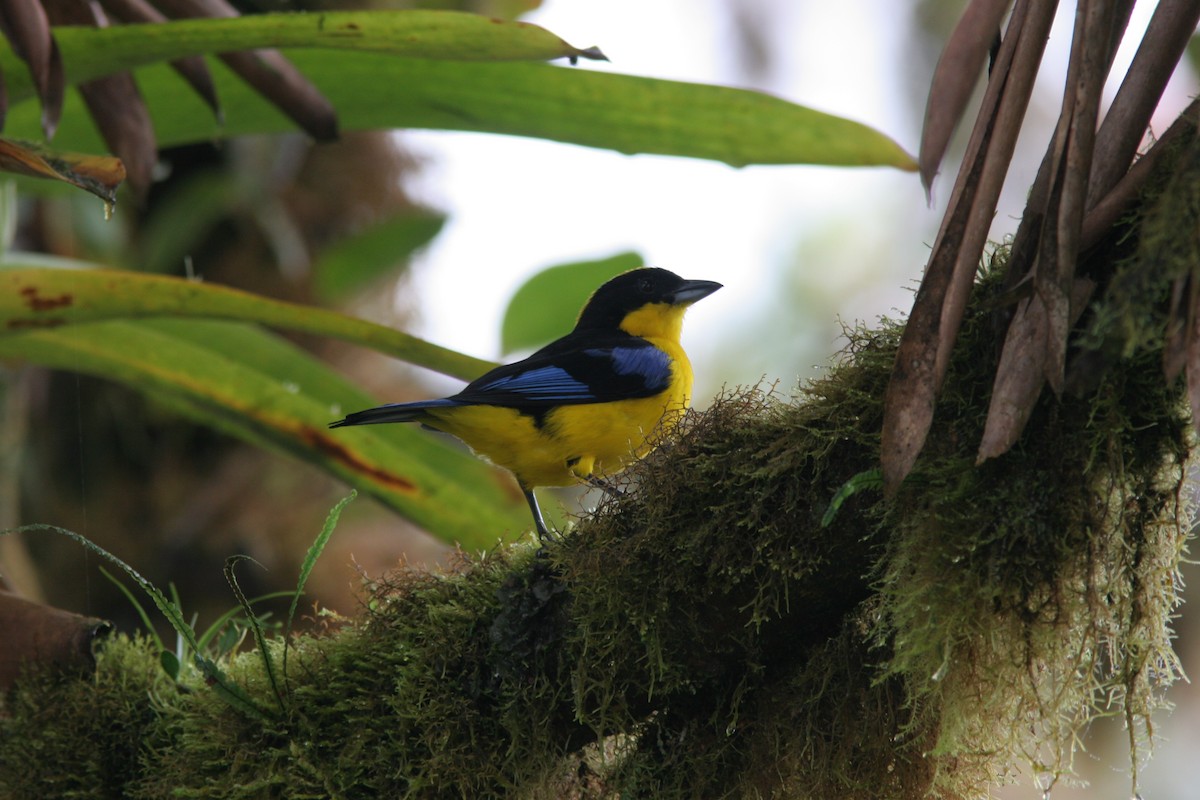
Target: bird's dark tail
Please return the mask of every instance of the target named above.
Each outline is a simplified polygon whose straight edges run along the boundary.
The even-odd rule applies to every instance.
[[[427,409],[455,407],[462,404],[449,398],[443,398],[434,400],[389,404],[349,414],[343,419],[330,424],[330,428],[371,424],[403,422],[423,422]]]

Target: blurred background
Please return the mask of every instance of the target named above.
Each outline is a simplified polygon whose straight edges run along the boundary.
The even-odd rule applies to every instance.
[[[127,204],[106,224],[90,198],[23,199],[20,247],[155,271],[188,274],[282,298],[337,306],[472,355],[501,361],[500,322],[508,300],[522,283],[549,266],[634,252],[647,264],[726,285],[690,312],[684,339],[697,373],[697,406],[727,386],[769,383],[786,396],[837,356],[843,325],[906,313],[954,180],[953,152],[928,202],[916,176],[892,170],[788,166],[736,168],[686,159],[618,154],[541,141],[476,134],[406,131],[346,135],[339,144],[315,146],[297,134],[164,151],[158,181],[142,210]],[[5,369],[0,523],[46,522],[78,531],[125,558],[157,585],[175,584],[186,612],[211,619],[233,605],[220,568],[229,554],[246,552],[266,567],[240,569],[247,595],[293,586],[301,558],[332,505],[348,491],[311,467],[251,447],[177,417],[146,397],[101,380],[28,368]],[[574,67],[759,89],[881,130],[915,153],[929,80],[943,42],[962,10],[962,0],[898,3],[893,0],[481,0],[415,4],[523,17],[580,46],[598,45],[612,61]],[[401,564],[437,564],[448,550],[363,496],[347,510],[307,589],[316,604],[355,614],[360,581]],[[8,578],[29,596],[136,628],[133,610],[80,547],[45,537],[5,540],[0,552]],[[1012,234],[1059,107],[1073,5],[1064,3],[992,233],[997,242]],[[1159,720],[1156,759],[1140,775],[1143,797],[1193,798],[1200,741],[1200,700],[1191,684],[1171,690],[1180,710]],[[459,383],[339,343],[300,340],[387,402],[454,392]],[[1084,792],[1055,785],[1053,797],[1129,796],[1127,742],[1119,721],[1098,725],[1077,765],[1093,786]],[[1200,622],[1185,608],[1178,633],[1184,668],[1200,672]],[[1160,111],[1163,129],[1196,90],[1195,71],[1178,74]],[[328,277],[343,263],[357,264],[362,273],[341,284]],[[1154,4],[1142,2],[1128,36],[1135,41]],[[1041,796],[1029,778],[1002,797]],[[565,492],[567,510],[581,512],[589,498]],[[1119,78],[1131,54],[1123,50],[1113,71]]]

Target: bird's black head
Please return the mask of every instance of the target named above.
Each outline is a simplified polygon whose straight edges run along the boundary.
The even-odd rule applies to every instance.
[[[675,309],[680,315],[684,308],[721,288],[723,284],[701,280],[686,280],[665,269],[657,268],[639,268],[616,276],[597,289],[588,301],[580,315],[576,329],[618,329],[630,314],[647,306],[659,306],[665,311]]]

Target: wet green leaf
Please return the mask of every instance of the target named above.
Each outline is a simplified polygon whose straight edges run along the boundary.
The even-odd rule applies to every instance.
[[[417,365],[469,381],[495,365],[490,362],[467,356],[387,327],[325,309],[271,299],[229,287],[173,277],[104,269],[63,269],[37,266],[38,259],[22,254],[12,254],[0,266],[0,338],[34,329],[51,329],[87,322],[155,317],[190,317],[248,321],[351,341]]]

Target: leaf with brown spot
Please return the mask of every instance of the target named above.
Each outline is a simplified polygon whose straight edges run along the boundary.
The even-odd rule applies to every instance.
[[[926,108],[918,161],[922,183],[928,195],[951,137],[962,117],[973,90],[981,75],[992,44],[999,33],[1001,20],[1012,0],[971,0],[949,38],[934,70]]]
[[[110,204],[114,203],[117,189],[126,177],[125,169],[120,159],[110,156],[99,156],[70,153],[57,153],[36,144],[0,137],[0,169],[19,174],[65,182],[94,194]]]
[[[472,549],[490,548],[503,538],[515,539],[530,528],[528,508],[513,478],[465,452],[447,439],[407,425],[381,425],[332,431],[327,426],[348,411],[379,405],[381,398],[372,397],[324,363],[279,336],[249,324],[192,318],[97,322],[0,336],[0,356],[92,375],[127,385],[201,422],[260,446],[280,451],[310,463],[372,496],[444,541]],[[41,295],[56,301],[56,294],[48,289]],[[79,295],[73,295],[72,309],[80,307]]]
[[[337,338],[440,373],[468,381],[495,367],[496,363],[475,358],[433,344],[396,329],[326,309],[264,297],[224,285],[169,276],[110,269],[66,269],[23,265],[21,254],[8,253],[0,273],[0,337],[34,328],[68,326],[103,321],[140,319],[158,317],[237,320],[314,335]]]

